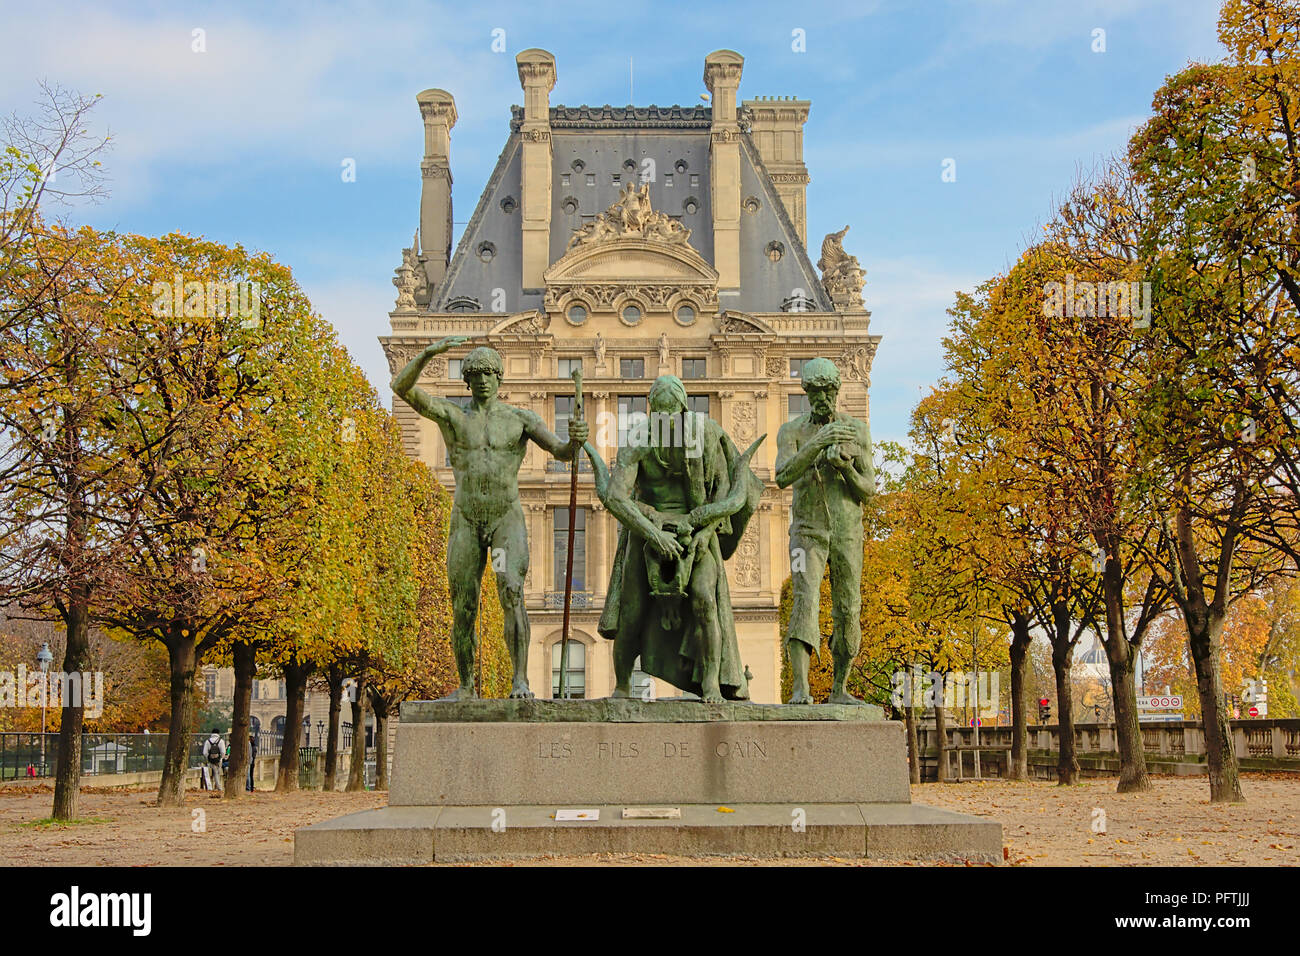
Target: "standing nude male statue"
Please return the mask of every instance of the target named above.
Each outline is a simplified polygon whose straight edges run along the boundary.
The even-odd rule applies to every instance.
[[[571,461],[589,435],[587,422],[570,421],[568,442],[554,435],[535,412],[506,405],[496,398],[503,374],[502,358],[493,348],[474,348],[462,361],[462,374],[472,397],[466,410],[445,399],[429,395],[415,385],[425,365],[435,356],[467,341],[462,337],[447,337],[427,347],[393,378],[391,389],[415,410],[438,425],[448,449],[456,481],[448,541],[447,568],[453,611],[452,643],[460,685],[447,699],[462,700],[474,698],[474,667],[477,641],[476,626],[481,580],[487,558],[491,555],[504,617],[504,637],[514,667],[510,698],[532,698],[526,672],[530,631],[522,594],[529,561],[526,525],[516,479],[530,439],[561,461]]]
[[[810,656],[820,648],[819,613],[821,579],[828,562],[830,566],[833,631],[831,641],[833,680],[829,703],[862,704],[845,689],[849,666],[860,648],[861,573],[863,557],[862,506],[874,492],[875,482],[868,425],[835,409],[840,382],[839,372],[831,361],[816,357],[805,364],[801,381],[809,400],[810,412],[786,423],[779,429],[775,480],[780,488],[794,486],[790,532],[793,592],[791,615],[785,639],[793,676],[790,704],[812,703],[808,678]]]

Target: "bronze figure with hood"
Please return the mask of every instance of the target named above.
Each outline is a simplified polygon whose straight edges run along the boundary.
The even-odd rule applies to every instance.
[[[732,556],[758,503],[763,487],[748,465],[763,435],[742,455],[719,425],[706,416],[688,411],[684,384],[674,375],[658,377],[649,392],[649,417],[633,426],[611,472],[591,443],[583,445],[594,467],[598,497],[622,525],[598,633],[614,641],[615,697],[631,696],[630,678],[638,656],[642,670],[708,702],[748,699],[748,686],[738,646],[724,562]]]

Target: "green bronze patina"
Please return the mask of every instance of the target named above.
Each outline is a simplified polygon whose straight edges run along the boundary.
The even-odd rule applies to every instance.
[[[822,357],[805,363],[801,381],[809,399],[810,412],[783,425],[778,434],[777,485],[794,488],[790,529],[793,591],[792,611],[785,641],[793,675],[790,704],[812,704],[808,680],[809,658],[820,648],[819,613],[821,580],[828,563],[830,567],[833,629],[831,641],[833,680],[829,704],[862,704],[845,689],[850,664],[860,649],[860,588],[863,554],[862,506],[874,492],[875,482],[869,427],[863,421],[835,411],[841,377],[833,363]]]
[[[447,568],[453,611],[452,641],[460,685],[447,699],[464,701],[475,697],[473,675],[477,640],[476,625],[481,580],[486,561],[491,555],[504,616],[504,638],[514,666],[510,698],[532,698],[526,671],[530,631],[522,593],[529,560],[526,526],[517,484],[518,473],[530,439],[561,461],[570,461],[587,438],[588,424],[574,420],[567,442],[554,435],[534,412],[501,403],[497,396],[503,372],[501,356],[486,346],[474,349],[463,359],[462,374],[472,397],[466,410],[445,399],[433,396],[416,387],[421,371],[432,357],[467,342],[464,337],[447,337],[427,347],[393,378],[392,389],[416,411],[437,424],[446,442],[455,478],[455,492],[448,538]]]
[[[717,422],[686,410],[686,390],[679,379],[671,375],[658,378],[648,394],[650,414],[644,429],[633,429],[611,472],[591,444],[584,446],[595,470],[597,495],[622,526],[598,633],[614,641],[615,697],[629,697],[633,666],[639,655],[641,669],[711,703],[748,699],[748,680],[739,653],[724,563],[733,554],[761,495],[762,486],[748,464],[762,437],[742,456]]]

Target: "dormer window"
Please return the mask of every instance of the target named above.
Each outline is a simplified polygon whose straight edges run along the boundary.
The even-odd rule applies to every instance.
[[[478,312],[482,311],[480,302],[475,298],[468,296],[456,296],[447,303],[446,311],[451,312]]]

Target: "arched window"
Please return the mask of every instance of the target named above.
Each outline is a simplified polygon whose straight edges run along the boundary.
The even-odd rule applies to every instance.
[[[586,699],[586,646],[581,642],[571,638],[568,643],[568,670],[566,684],[566,699]],[[559,692],[562,642],[556,641],[552,649],[552,698],[559,698]]]

